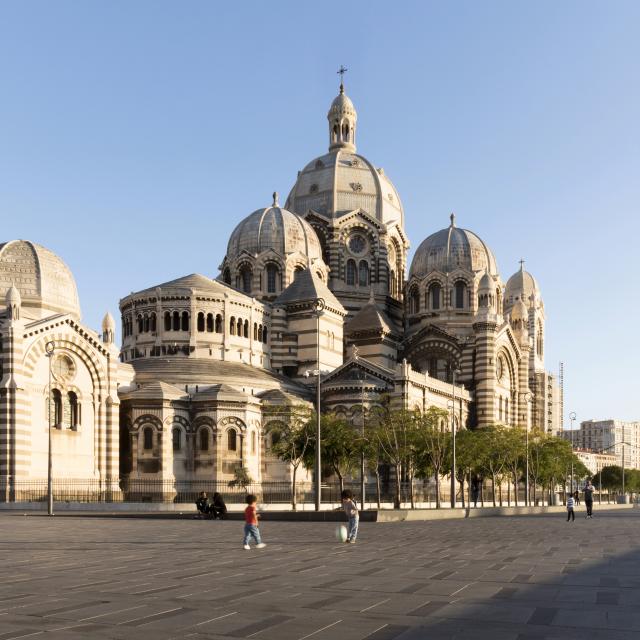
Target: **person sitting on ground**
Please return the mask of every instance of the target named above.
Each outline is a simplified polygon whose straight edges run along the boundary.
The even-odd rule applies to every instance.
[[[210,514],[210,507],[208,499],[206,492],[202,491],[199,495],[195,503],[198,511],[198,517],[205,517]]]
[[[227,515],[227,508],[223,498],[221,494],[216,491],[213,495],[211,509],[214,518],[225,519]]]

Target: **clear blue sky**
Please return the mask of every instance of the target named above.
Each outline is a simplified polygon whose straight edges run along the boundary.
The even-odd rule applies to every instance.
[[[638,282],[640,175],[640,3],[636,2],[298,2],[23,1],[0,2],[0,225],[2,239],[27,238],[50,247],[67,261],[77,279],[85,323],[97,329],[106,309],[116,314],[120,296],[195,271],[215,277],[233,226],[256,208],[268,205],[274,189],[286,196],[300,168],[327,148],[326,111],[338,88],[337,66],[349,66],[346,87],[359,112],[358,150],[389,173],[403,200],[412,252],[425,236],[447,225],[449,212],[456,211],[458,224],[476,231],[493,249],[504,281],[516,270],[521,256],[540,283],[547,310],[547,367],[557,372],[559,360],[566,362],[565,408],[579,417],[640,419],[637,326],[640,313]]]

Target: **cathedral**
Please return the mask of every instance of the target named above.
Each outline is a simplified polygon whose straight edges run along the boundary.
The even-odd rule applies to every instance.
[[[61,258],[45,247],[18,239],[0,246],[0,500],[16,499],[19,481],[46,478],[49,424],[51,428],[54,477],[95,480],[116,491],[122,479],[179,480],[230,480],[240,465],[258,482],[289,479],[291,470],[272,455],[267,406],[292,402],[312,404],[319,379],[322,411],[332,411],[357,424],[359,412],[389,398],[399,407],[424,410],[432,405],[449,411],[456,429],[479,428],[496,423],[557,431],[559,401],[556,380],[544,366],[545,311],[539,285],[523,265],[504,283],[492,250],[477,234],[462,227],[452,213],[446,227],[428,235],[417,247],[407,271],[408,240],[401,198],[385,170],[357,152],[358,114],[342,85],[327,114],[328,150],[300,170],[283,207],[276,192],[270,204],[241,219],[231,235],[216,278],[194,273],[132,293],[120,300],[121,348],[115,345],[115,319],[107,312],[99,334],[82,324],[75,279]]]

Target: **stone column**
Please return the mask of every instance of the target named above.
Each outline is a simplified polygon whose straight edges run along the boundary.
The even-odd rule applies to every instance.
[[[475,396],[478,426],[483,427],[495,423],[496,363],[495,335],[497,330],[497,323],[490,318],[474,321],[473,328],[476,334],[476,385]]]

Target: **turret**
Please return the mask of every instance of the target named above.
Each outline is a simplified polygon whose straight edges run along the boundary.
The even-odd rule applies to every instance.
[[[351,99],[344,92],[344,86],[341,81],[339,95],[334,99],[328,112],[327,117],[329,123],[330,143],[329,150],[332,151],[340,149],[353,153],[356,151],[355,141],[357,118],[357,113]]]
[[[109,344],[113,344],[115,339],[115,322],[113,317],[108,311],[104,317],[102,321],[102,338],[103,342]]]
[[[22,301],[19,290],[13,284],[7,292],[5,299],[7,311],[7,316],[10,320],[15,321],[20,319],[20,312]]]

